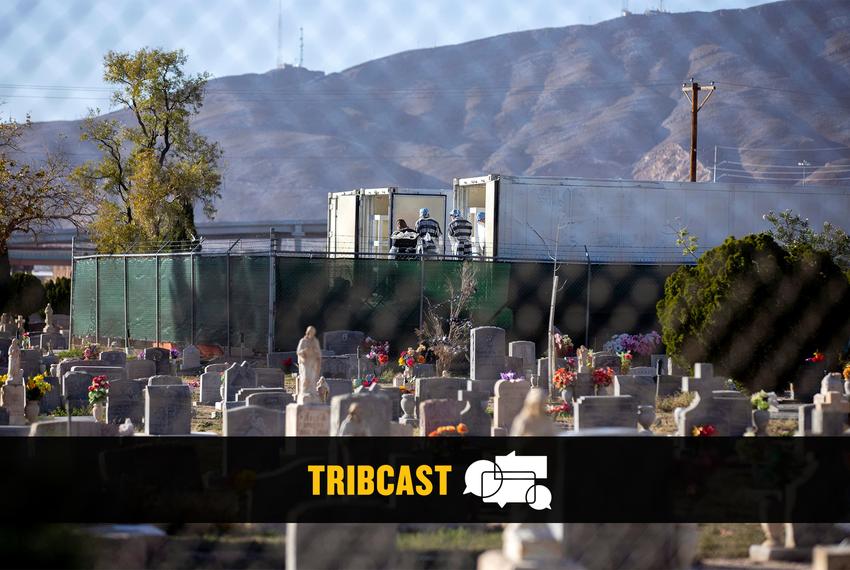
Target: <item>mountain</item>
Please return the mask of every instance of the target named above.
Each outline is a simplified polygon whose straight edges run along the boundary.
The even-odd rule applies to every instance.
[[[850,3],[845,0],[789,0],[742,10],[625,16],[598,24],[517,32],[457,45],[403,52],[330,74],[290,67],[265,73],[225,77],[210,81],[205,105],[193,123],[198,131],[223,145],[225,174],[218,220],[323,218],[327,192],[362,187],[450,187],[452,178],[488,173],[664,180],[687,179],[691,109],[681,90],[683,81],[716,82],[717,91],[699,114],[701,179],[708,179],[718,144],[719,179],[738,183],[754,178],[799,181],[804,177],[798,162],[807,160],[806,183],[841,183],[850,171]],[[25,146],[32,154],[60,144],[76,162],[94,156],[92,147],[78,141],[78,122],[37,123]]]

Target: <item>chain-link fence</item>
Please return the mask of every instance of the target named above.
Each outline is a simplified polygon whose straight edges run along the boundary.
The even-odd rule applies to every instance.
[[[307,257],[278,252],[216,253],[184,253],[78,257],[74,261],[72,327],[74,338],[127,339],[129,343],[163,343],[216,345],[258,352],[291,350],[310,323],[322,330],[362,330],[374,338],[389,339],[400,346],[410,344],[428,306],[451,302],[451,286],[459,286],[461,263],[455,259],[397,260],[373,258],[343,258],[320,254]],[[556,268],[559,281],[554,324],[577,342],[596,346],[615,333],[657,329],[655,305],[663,294],[664,279],[677,267],[670,265],[585,264],[561,263]],[[473,260],[476,288],[469,309],[473,325],[495,325],[507,329],[509,338],[546,342],[553,266],[546,263]]]

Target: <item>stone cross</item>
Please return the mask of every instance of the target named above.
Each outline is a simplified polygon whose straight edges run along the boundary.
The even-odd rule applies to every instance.
[[[23,332],[25,327],[25,320],[23,316],[19,315],[18,316],[15,321],[15,323],[19,332]]]

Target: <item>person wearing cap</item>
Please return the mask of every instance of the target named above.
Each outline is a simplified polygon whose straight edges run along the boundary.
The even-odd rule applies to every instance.
[[[475,230],[476,242],[478,253],[482,257],[486,255],[486,246],[485,239],[486,241],[485,211],[479,211],[476,215],[476,226]]]
[[[410,260],[415,259],[418,238],[418,234],[406,224],[404,219],[397,220],[397,229],[390,236],[390,253],[396,260]]]
[[[435,255],[438,250],[437,244],[439,238],[442,234],[440,226],[438,222],[430,217],[429,208],[421,208],[419,212],[420,216],[415,223],[415,230],[419,237],[419,243],[417,247],[417,252],[422,254],[431,255]]]
[[[472,245],[471,238],[473,231],[473,224],[463,216],[461,210],[455,208],[450,214],[451,221],[448,226],[448,234],[453,241],[452,253],[457,256],[466,257],[471,256],[472,252]]]

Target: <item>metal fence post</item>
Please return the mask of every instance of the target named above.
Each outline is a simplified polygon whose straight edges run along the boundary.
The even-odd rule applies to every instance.
[[[69,315],[69,329],[68,348],[73,349],[73,342],[74,330],[73,326],[74,314],[74,282],[76,274],[75,267],[75,240],[76,236],[72,236],[71,241],[71,273],[70,292]]]
[[[226,312],[226,352],[227,356],[230,356],[231,344],[231,301],[230,284],[231,280],[230,259],[230,250],[228,249],[226,256],[226,304],[225,308]]]
[[[269,243],[268,266],[268,323],[267,346],[267,365],[271,367],[270,356],[274,349],[275,309],[275,298],[276,280],[275,263],[276,259],[275,254],[275,232],[274,228],[270,228]]]
[[[195,271],[194,252],[191,252],[189,257],[190,261],[190,300],[191,298],[190,307],[190,344],[195,346]]]
[[[100,278],[99,271],[99,266],[100,256],[95,256],[95,312],[95,341],[96,345],[99,341],[99,282]]]
[[[123,255],[123,270],[124,292],[124,321],[125,343],[125,352],[130,348],[130,338],[128,314],[128,265],[127,256]]]
[[[155,344],[158,346],[160,342],[160,279],[159,254],[154,254],[155,264],[155,318]]]
[[[587,272],[586,293],[586,303],[585,326],[585,347],[589,347],[589,331],[590,311],[591,289],[591,262],[587,246],[584,246],[585,251]]]

